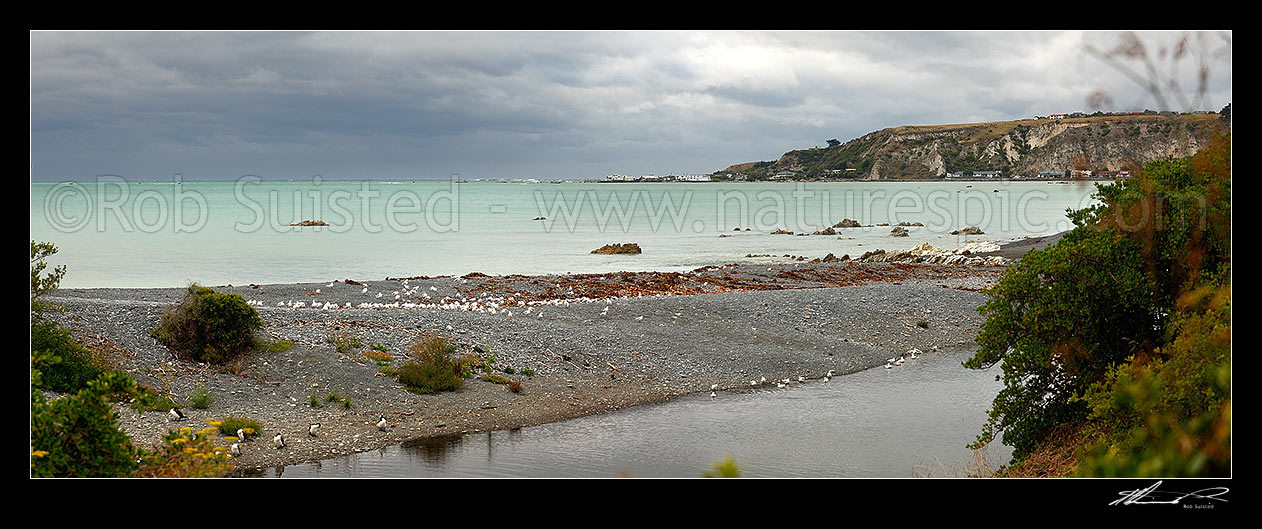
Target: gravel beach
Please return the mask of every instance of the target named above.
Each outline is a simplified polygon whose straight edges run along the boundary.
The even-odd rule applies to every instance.
[[[164,413],[117,408],[121,426],[137,445],[154,446],[168,430],[230,416],[258,420],[264,431],[244,445],[235,461],[238,474],[370,450],[418,437],[529,426],[599,413],[701,391],[748,391],[752,380],[821,379],[830,369],[842,375],[884,365],[888,359],[914,348],[926,353],[972,347],[981,319],[977,309],[1004,266],[843,262],[738,264],[679,273],[652,272],[546,276],[490,276],[474,273],[459,277],[331,278],[322,283],[270,285],[206,285],[241,295],[261,313],[266,338],[290,340],[296,345],[284,352],[252,352],[229,369],[177,360],[149,335],[164,309],[182,299],[184,289],[61,289],[48,299],[67,308],[55,318],[87,346],[109,352],[114,362],[137,380],[186,401],[200,387],[213,396],[208,409],[182,408],[188,418],[172,423]],[[378,364],[364,353],[384,348],[395,367],[407,360],[407,346],[424,333],[437,333],[459,344],[462,353],[479,352],[497,374],[522,383],[521,392],[479,379],[466,379],[462,390],[431,395],[409,393],[392,377],[379,374]],[[330,336],[353,336],[362,346],[339,353]],[[350,401],[350,407],[323,401],[332,392]],[[286,448],[274,449],[270,440],[278,432],[287,438]],[[307,435],[309,423],[321,423],[317,436]],[[323,402],[317,408],[309,405],[313,394]]]

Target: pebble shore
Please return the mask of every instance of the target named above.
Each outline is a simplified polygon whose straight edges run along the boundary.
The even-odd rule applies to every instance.
[[[183,408],[186,419],[173,423],[164,412],[139,413],[119,406],[119,423],[137,445],[154,446],[168,430],[232,416],[257,420],[264,431],[243,445],[234,467],[239,475],[384,447],[414,438],[530,426],[599,413],[703,391],[749,391],[750,381],[804,377],[813,382],[831,371],[843,375],[883,365],[887,359],[915,348],[926,353],[971,348],[981,320],[976,308],[987,298],[982,291],[1002,275],[1003,266],[845,262],[825,263],[762,263],[709,267],[686,273],[625,273],[549,276],[449,276],[381,279],[334,278],[318,283],[275,285],[206,285],[242,296],[261,313],[266,337],[296,344],[284,352],[252,352],[229,368],[177,360],[149,335],[164,309],[180,301],[185,289],[62,289],[48,299],[67,308],[55,317],[85,345],[108,352],[116,365],[141,382],[183,400],[202,387],[212,395],[208,409]],[[423,333],[437,333],[489,359],[496,374],[522,383],[522,391],[473,378],[460,391],[431,395],[412,394],[364,354],[377,348],[392,356],[395,367],[407,359],[407,346]],[[340,353],[329,337],[352,336],[362,345]],[[288,446],[277,450],[270,441],[277,432],[286,436]],[[349,400],[349,407],[323,400],[330,392]],[[321,423],[316,436],[307,435],[309,423]]]

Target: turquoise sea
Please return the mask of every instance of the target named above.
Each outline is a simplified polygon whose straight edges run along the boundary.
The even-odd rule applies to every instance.
[[[926,242],[941,249],[979,241],[1001,241],[1055,233],[1070,228],[1065,211],[1090,206],[1095,186],[1089,183],[1011,182],[684,183],[548,183],[484,181],[270,181],[252,177],[218,181],[142,182],[103,177],[71,182],[31,183],[31,240],[53,242],[60,250],[50,263],[68,266],[61,287],[180,287],[192,282],[210,285],[321,282],[344,279],[368,280],[427,275],[588,273],[622,271],[679,271],[727,263],[788,261],[782,257],[745,257],[762,254],[817,257],[909,248]],[[845,218],[874,226],[839,230],[837,235],[771,235],[776,229],[813,234]],[[633,243],[644,249],[641,255],[594,255],[590,251],[608,243]],[[919,221],[906,238],[891,238],[889,225]],[[949,233],[967,226],[979,226],[986,234],[966,237]],[[293,227],[303,220],[322,220],[328,227]]]

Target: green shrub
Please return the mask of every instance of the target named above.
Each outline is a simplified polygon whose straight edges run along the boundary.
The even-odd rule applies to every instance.
[[[144,453],[139,469],[135,473],[135,477],[180,478],[192,478],[221,477],[229,475],[232,471],[231,458],[225,447],[216,445],[212,436],[214,429],[209,428],[199,432],[190,427],[184,427],[176,431],[169,432],[163,439],[163,445],[154,451]]]
[[[199,386],[193,393],[189,395],[190,406],[196,409],[208,409],[212,399],[211,393],[203,386]]]
[[[1109,477],[1230,475],[1230,341],[1231,219],[1231,142],[1227,136],[1215,139],[1193,157],[1152,162],[1132,178],[1097,186],[1098,205],[1067,213],[1076,228],[1047,250],[1030,252],[1007,270],[980,309],[986,318],[977,337],[980,349],[964,366],[983,369],[1002,362],[1004,387],[995,399],[975,447],[1003,432],[1003,442],[1014,447],[1014,462],[1019,462],[1057,431],[1069,428],[1085,434],[1089,454],[1078,468],[1082,475]]]
[[[216,292],[212,289],[194,284],[190,285],[182,302],[164,313],[151,335],[176,353],[200,362],[222,364],[232,360],[249,350],[255,342],[253,332],[262,327],[262,321],[256,310],[239,295]]]
[[[86,388],[75,393],[49,402],[38,388],[41,368],[54,360],[49,357],[37,354],[32,357],[31,450],[31,476],[36,477],[129,477],[139,467],[136,461],[139,453],[133,446],[128,435],[119,429],[117,414],[112,411],[112,402],[117,395],[131,393],[135,387],[134,381],[122,373],[110,373],[88,383]]]
[[[59,266],[49,273],[43,274],[47,266],[46,259],[59,251],[52,243],[44,242],[38,242],[31,240],[31,282],[30,286],[31,308],[32,314],[37,317],[45,311],[56,307],[41,300],[42,297],[57,289],[61,278],[65,275],[66,269],[64,265]]]
[[[421,394],[432,394],[444,391],[454,391],[460,389],[463,383],[461,374],[465,367],[450,357],[456,348],[439,335],[424,335],[412,343],[408,350],[416,360],[409,360],[396,369],[395,375],[408,391]]]
[[[87,387],[87,383],[97,378],[108,371],[105,365],[94,358],[91,352],[74,342],[69,333],[52,322],[37,319],[31,321],[31,349],[49,354],[60,359],[56,363],[46,364],[42,371],[43,387],[48,390],[63,393],[74,392]]]

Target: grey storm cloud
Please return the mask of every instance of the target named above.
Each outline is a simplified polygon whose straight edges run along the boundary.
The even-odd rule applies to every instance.
[[[163,177],[179,171],[192,178],[223,178],[249,173],[296,179],[316,173],[349,177],[440,177],[456,171],[471,177],[599,178],[608,173],[710,172],[734,163],[771,158],[833,138],[844,141],[890,126],[1024,118],[1038,113],[1079,111],[1098,82],[1113,88],[1117,104],[1141,105],[1148,100],[1141,87],[1082,51],[1091,36],[1077,32],[767,32],[737,31],[500,32],[482,31],[369,32],[31,32],[30,41],[32,179],[53,179],[115,174],[137,178]],[[1228,54],[1218,56],[1209,99],[1215,111],[1230,100],[1230,35],[1226,34]]]

